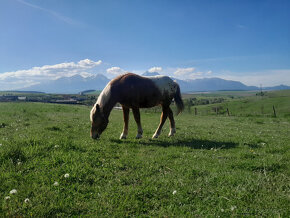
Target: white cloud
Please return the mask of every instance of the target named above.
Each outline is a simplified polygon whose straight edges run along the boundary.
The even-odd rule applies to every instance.
[[[175,70],[174,75],[181,79],[194,79],[201,78],[210,77],[212,73],[212,71],[200,72],[202,71],[195,72],[195,68],[193,67],[189,67],[191,68],[177,68],[179,69]]]
[[[17,89],[30,86],[31,85],[36,84],[42,81],[49,80],[53,80],[57,79],[61,77],[67,77],[72,76],[77,74],[82,75],[84,78],[93,74],[86,72],[102,64],[102,60],[96,61],[96,62],[88,59],[84,59],[76,63],[74,62],[68,62],[52,65],[45,65],[41,67],[34,67],[30,69],[25,70],[21,70],[10,72],[5,72],[0,74],[0,84],[1,90],[6,90]]]
[[[193,73],[193,71],[196,69],[193,67],[190,67],[186,68],[178,68],[174,73],[175,76],[181,76],[186,77]]]
[[[100,60],[96,62],[93,61],[89,59],[85,59],[83,60],[82,60],[78,62],[79,66],[81,66],[85,68],[88,67],[97,66],[103,63],[102,62],[101,60]]]
[[[152,73],[155,72],[161,72],[162,71],[162,67],[153,67],[149,69],[148,72]]]
[[[116,75],[114,76],[119,75],[125,73],[125,71],[119,67],[110,67],[112,68],[109,68],[105,71],[108,73],[112,75]]]
[[[191,74],[192,74],[195,69],[196,68],[190,67],[192,68],[178,68],[174,73],[174,75],[179,76],[187,76]]]

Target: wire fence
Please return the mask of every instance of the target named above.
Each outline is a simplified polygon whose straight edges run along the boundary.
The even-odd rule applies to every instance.
[[[192,114],[192,116],[225,116],[229,117],[234,116],[243,116],[248,117],[252,116],[259,117],[277,117],[279,116],[279,112],[277,112],[277,107],[274,105],[268,107],[264,106],[259,107],[254,110],[249,109],[241,107],[240,108],[232,107],[226,107],[221,105],[217,105],[195,106],[188,106],[186,104],[183,113]],[[161,107],[159,106],[155,106],[157,107],[149,108],[145,108],[141,109],[141,112],[150,113],[161,113],[162,111]],[[177,109],[175,105],[174,104],[170,106],[173,111],[176,115]]]

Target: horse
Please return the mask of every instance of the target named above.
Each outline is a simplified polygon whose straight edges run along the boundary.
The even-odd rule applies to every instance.
[[[116,103],[120,103],[122,107],[123,113],[124,125],[123,130],[120,136],[120,139],[126,139],[128,135],[128,130],[129,112],[131,108],[138,128],[136,138],[138,139],[142,138],[143,130],[141,124],[139,108],[150,108],[158,105],[162,105],[162,112],[159,125],[152,138],[158,138],[161,133],[162,128],[168,116],[169,117],[170,123],[170,131],[168,136],[173,136],[176,132],[175,123],[172,110],[169,107],[173,99],[177,106],[177,115],[184,109],[184,105],[181,96],[179,85],[169,77],[160,75],[156,76],[141,76],[131,73],[126,73],[111,80],[102,91],[99,96],[90,113],[91,127],[91,137],[94,139],[98,139],[109,123],[109,116]]]

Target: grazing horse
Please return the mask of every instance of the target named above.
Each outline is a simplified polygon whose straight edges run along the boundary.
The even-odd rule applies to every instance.
[[[91,129],[91,137],[95,139],[99,138],[101,134],[106,128],[109,122],[108,118],[115,104],[118,102],[122,105],[124,122],[124,127],[120,137],[120,139],[126,139],[128,132],[129,110],[132,109],[134,117],[138,127],[138,132],[136,138],[142,138],[143,131],[141,125],[139,108],[149,108],[158,105],[162,105],[162,112],[159,126],[158,127],[152,138],[157,138],[161,133],[162,128],[168,116],[169,117],[170,123],[170,129],[169,136],[173,136],[176,132],[174,119],[172,111],[169,106],[174,98],[179,113],[183,110],[184,106],[181,96],[179,85],[167,76],[158,76],[144,77],[131,73],[127,73],[117,77],[109,82],[100,94],[90,113],[90,119],[92,124]]]

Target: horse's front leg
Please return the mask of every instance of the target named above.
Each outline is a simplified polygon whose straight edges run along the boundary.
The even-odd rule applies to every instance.
[[[153,138],[158,138],[161,133],[162,129],[163,126],[168,116],[169,106],[162,106],[162,110],[163,110],[161,115],[160,122],[160,123],[157,129],[152,137]]]
[[[142,138],[143,130],[141,124],[140,113],[139,108],[132,108],[133,113],[134,117],[135,120],[137,124],[138,130],[136,137],[136,139],[138,139]]]
[[[129,118],[129,110],[130,110],[129,108],[122,105],[123,113],[124,124],[123,131],[120,136],[120,139],[126,139],[128,134],[128,130]]]

